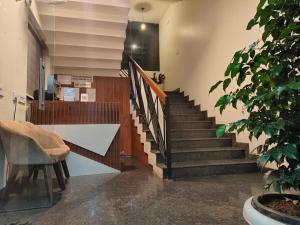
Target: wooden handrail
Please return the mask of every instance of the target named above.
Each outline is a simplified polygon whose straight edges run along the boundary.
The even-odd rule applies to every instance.
[[[129,59],[133,65],[146,82],[158,97],[163,104],[165,104],[167,96],[165,92],[159,88],[157,84],[151,79],[147,76],[145,72],[131,56],[129,56]]]

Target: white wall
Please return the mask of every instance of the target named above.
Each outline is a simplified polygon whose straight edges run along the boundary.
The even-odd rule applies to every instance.
[[[224,92],[220,89],[210,95],[208,93],[211,86],[219,80],[223,79],[224,73],[235,51],[242,49],[258,39],[260,34],[260,30],[246,31],[246,27],[249,20],[254,16],[258,0],[184,0],[172,4],[163,18],[160,23],[160,43],[161,71],[166,73],[166,88],[169,90],[180,88],[193,99],[195,99],[197,104],[201,104],[202,110],[208,110],[209,116],[216,116],[218,123],[227,123],[245,117],[240,110],[226,110],[221,117],[218,110],[213,107],[217,100]],[[238,141],[244,142],[248,142],[247,134],[242,134],[238,136]],[[257,145],[257,141],[250,144],[250,149],[252,149]]]
[[[28,30],[27,25],[27,18],[26,7],[24,2],[9,1],[5,0],[0,0],[0,47],[1,51],[0,58],[0,85],[3,89],[4,97],[0,99],[0,119],[13,119],[13,92],[20,95],[26,95],[27,73],[27,34]],[[25,119],[25,106],[18,105],[17,114],[16,118],[21,120]]]
[[[1,51],[0,58],[0,85],[3,89],[3,93],[4,97],[0,98],[0,119],[12,119],[14,107],[13,102],[13,92],[19,95],[25,96],[26,92],[27,76],[27,34],[28,30],[27,25],[27,18],[26,7],[24,2],[9,1],[5,0],[0,0],[0,47]],[[0,189],[4,184],[5,165],[3,156],[1,153],[0,158]],[[24,105],[18,105],[17,109],[16,118],[20,120],[25,120],[25,111],[26,109]]]
[[[0,97],[0,119],[13,119],[14,104],[13,103],[13,93],[26,97],[27,73],[28,29],[28,19],[27,8],[24,1],[17,2],[14,0],[0,0],[0,47],[1,51],[0,58],[0,87],[3,88],[3,97]],[[25,120],[25,115],[26,109],[25,105],[18,104],[17,107],[16,120]],[[0,154],[0,189],[4,184],[4,169],[5,167],[4,158],[2,154]],[[32,8],[34,15],[37,15],[35,4],[33,2],[33,8]]]

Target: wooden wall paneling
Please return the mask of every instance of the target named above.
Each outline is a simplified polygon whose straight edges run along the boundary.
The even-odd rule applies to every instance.
[[[124,129],[123,129],[125,133],[124,134],[123,138],[124,138],[125,143],[124,147],[126,156],[127,155],[131,155],[132,144],[131,141],[132,132],[131,127],[131,123],[130,106],[130,96],[129,79],[127,78],[121,78],[122,82],[122,88],[121,86],[119,90],[120,92],[120,96],[122,97],[122,101],[121,99],[120,103],[122,111],[122,116],[121,120],[123,123]],[[130,151],[127,151],[125,150],[129,150]],[[127,142],[125,141],[128,140]]]
[[[32,116],[31,121],[36,124],[106,124],[119,123],[120,125],[119,135],[117,139],[119,143],[113,143],[121,155],[125,155],[132,156],[132,130],[130,110],[129,79],[127,78],[111,77],[94,77],[94,81],[91,87],[96,89],[96,102],[74,102],[52,101],[45,101],[45,111],[38,110],[36,101],[33,103],[31,111]],[[118,158],[121,156],[113,154],[112,157],[120,159]],[[110,159],[113,164],[117,159]]]
[[[113,102],[115,103],[107,102],[106,103],[100,102],[73,102],[51,101],[45,101],[45,110],[38,110],[38,101],[33,101],[31,109],[31,116],[32,114],[31,122],[35,124],[101,124],[101,122],[105,122],[105,124],[120,124],[120,117],[114,115],[118,115],[119,107],[119,103]],[[68,143],[72,151],[79,154],[96,161],[117,169],[120,169],[120,150],[121,146],[120,139],[120,129],[108,150],[106,155],[104,156],[92,152],[70,143]],[[99,116],[97,116],[99,111],[103,113]]]
[[[32,102],[31,113],[32,116],[31,121],[35,124],[101,124],[102,122],[108,124],[118,124],[121,122],[119,117],[113,115],[118,114],[119,108],[119,103],[113,102],[114,103],[88,102],[77,102],[47,101],[45,103],[45,110],[39,110],[37,101]],[[102,112],[98,118],[97,114],[99,113],[98,110]]]
[[[98,154],[81,147],[73,144],[74,143],[66,142],[66,143],[70,148],[73,152],[95,161],[119,170],[120,170],[120,157],[119,138],[119,131],[116,135],[105,156],[102,156]]]
[[[129,80],[128,78],[112,77],[94,77],[93,88],[97,89],[96,90],[96,102],[119,102],[120,110],[119,109],[120,125],[121,123],[120,132],[121,155],[125,155],[132,156],[131,131],[131,126],[130,103],[130,97]]]

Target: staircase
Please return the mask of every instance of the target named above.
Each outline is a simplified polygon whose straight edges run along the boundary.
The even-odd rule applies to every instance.
[[[238,145],[235,140],[235,136],[228,136],[218,139],[215,134],[216,133],[214,119],[206,117],[208,112],[200,111],[200,106],[194,106],[193,101],[189,101],[189,98],[184,96],[184,94],[177,91],[172,92],[168,92],[169,104],[170,104],[171,130],[170,134],[172,167],[172,178],[178,178],[193,177],[211,175],[221,174],[244,173],[257,171],[256,161],[247,159],[248,155],[248,150],[246,145],[238,147]]]
[[[201,111],[200,106],[195,106],[194,101],[190,101],[188,96],[178,90],[171,92],[164,92],[150,79],[139,65],[130,57],[128,57],[128,74],[130,79],[131,93],[131,97],[134,107],[132,110],[132,117],[138,132],[141,136],[141,142],[144,143],[144,151],[148,156],[148,162],[152,166],[154,173],[163,178],[171,178],[175,179],[206,176],[212,175],[257,172],[256,160],[250,160],[248,154],[248,144],[238,143],[234,134],[228,134],[221,138],[216,137],[216,127],[215,118],[209,118],[206,111]]]
[[[172,177],[175,179],[225,174],[236,174],[254,172],[258,171],[256,160],[250,160],[248,154],[248,144],[236,143],[235,135],[226,135],[221,139],[216,138],[216,126],[214,118],[207,118],[207,111],[201,111],[199,105],[195,106],[193,101],[190,101],[188,97],[184,96],[184,93],[177,91],[167,93],[170,107],[170,127],[171,163]],[[158,150],[153,136],[147,127],[143,118],[137,110],[136,113],[145,134],[147,143],[144,140],[144,144],[151,143],[151,147],[150,154],[155,154],[156,162],[153,163],[153,155],[150,165],[155,164],[155,172],[162,170],[159,173],[161,177],[166,177],[167,168]],[[149,157],[149,149],[147,153]]]

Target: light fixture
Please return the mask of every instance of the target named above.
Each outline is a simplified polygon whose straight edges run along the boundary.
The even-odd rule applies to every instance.
[[[144,31],[145,31],[147,27],[144,21],[144,12],[145,8],[143,7],[141,8],[142,14],[142,19],[141,30]]]
[[[132,44],[131,47],[132,50],[138,49],[136,48],[138,47],[137,44]]]
[[[147,24],[143,23],[141,25],[141,30],[144,30],[142,31],[146,30],[146,25]]]

